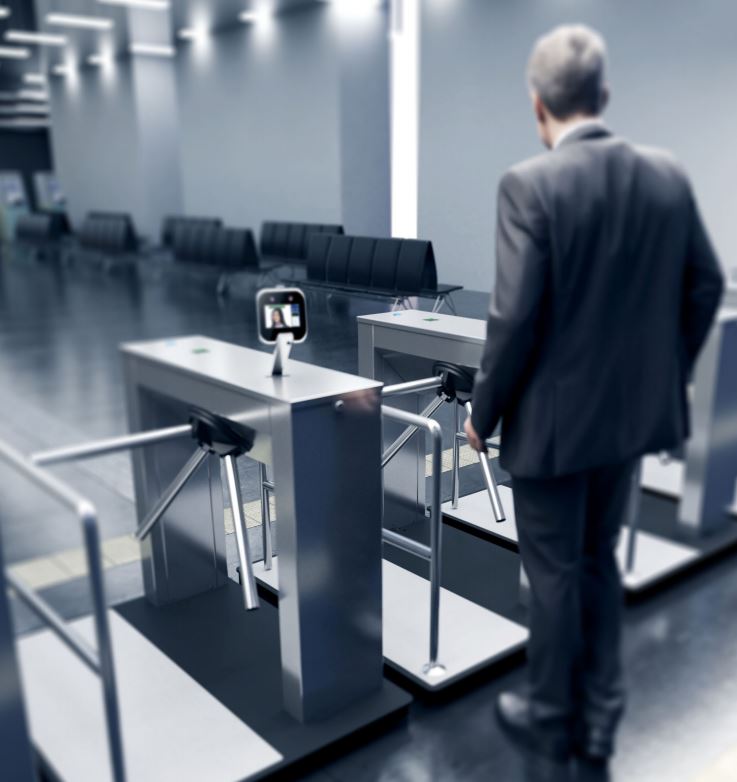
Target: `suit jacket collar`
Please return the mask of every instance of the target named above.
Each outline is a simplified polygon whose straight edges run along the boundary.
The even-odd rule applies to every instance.
[[[557,149],[582,140],[586,140],[610,137],[612,133],[603,122],[594,120],[575,128],[568,134],[564,137],[554,149]]]

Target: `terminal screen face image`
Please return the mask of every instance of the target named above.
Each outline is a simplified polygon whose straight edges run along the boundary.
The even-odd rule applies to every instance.
[[[265,316],[266,322],[272,329],[287,329],[298,328],[301,324],[301,314],[299,304],[267,304],[265,307]]]
[[[306,301],[303,293],[298,289],[267,289],[259,292],[257,299],[257,308],[259,319],[259,336],[262,341],[268,343],[274,343],[280,334],[291,334],[295,342],[304,341],[307,332]]]

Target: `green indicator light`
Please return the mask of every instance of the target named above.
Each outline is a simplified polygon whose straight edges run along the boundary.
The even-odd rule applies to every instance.
[[[200,354],[209,353],[209,349],[205,348],[194,348],[196,349],[192,349],[192,353],[195,354]]]
[[[423,320],[427,322],[432,322],[439,321],[439,318],[427,317],[429,318],[424,318]]]

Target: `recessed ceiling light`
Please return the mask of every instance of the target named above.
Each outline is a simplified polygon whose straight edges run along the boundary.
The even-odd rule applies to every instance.
[[[245,10],[239,13],[239,19],[242,23],[251,24],[269,19],[273,14],[273,8],[265,6],[264,7],[251,10]]]
[[[18,47],[6,47],[0,46],[0,58],[15,59],[25,59],[29,58],[31,53],[29,49]]]
[[[175,48],[171,46],[139,43],[135,43],[130,46],[129,50],[131,54],[138,55],[165,57],[171,58],[175,56],[176,52]]]
[[[70,73],[70,69],[68,66],[59,64],[52,67],[52,74],[58,76],[65,76]]]
[[[67,42],[67,38],[63,36],[19,30],[10,30],[5,33],[5,39],[10,42],[54,46],[64,46]]]
[[[8,18],[11,14],[11,10],[9,7],[5,6],[0,6],[0,19],[4,19]]]
[[[100,4],[115,6],[121,6],[145,10],[162,11],[168,10],[169,6],[168,0],[97,0]]]
[[[23,75],[23,81],[28,84],[45,84],[47,80],[45,75],[42,73],[27,73]]]
[[[203,39],[208,34],[204,29],[188,28],[183,28],[178,31],[178,39],[194,41]]]
[[[93,54],[88,56],[86,60],[87,64],[97,67],[104,67],[108,66],[112,64],[112,59],[110,56],[101,54]]]
[[[50,13],[45,16],[47,24],[57,26],[73,28],[104,30],[108,30],[112,29],[114,25],[114,21],[110,18],[79,15],[60,13]]]

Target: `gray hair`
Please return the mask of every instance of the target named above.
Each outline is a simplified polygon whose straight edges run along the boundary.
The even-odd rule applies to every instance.
[[[564,120],[577,114],[596,115],[602,111],[606,102],[605,68],[607,55],[605,42],[600,34],[585,25],[561,25],[539,38],[534,45],[528,64],[528,79],[530,86],[539,96],[546,108],[559,120]]]

